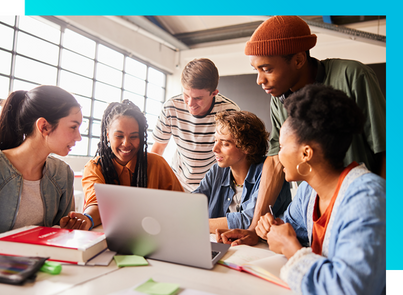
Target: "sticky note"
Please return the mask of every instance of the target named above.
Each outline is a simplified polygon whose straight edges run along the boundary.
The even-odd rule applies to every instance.
[[[149,279],[148,281],[141,285],[136,288],[135,291],[136,291],[152,295],[173,295],[177,293],[179,289],[179,285],[178,284],[170,283],[162,283],[156,282],[152,279]]]
[[[117,255],[113,257],[118,267],[131,266],[141,266],[148,265],[148,263],[146,259],[144,257],[136,255]]]

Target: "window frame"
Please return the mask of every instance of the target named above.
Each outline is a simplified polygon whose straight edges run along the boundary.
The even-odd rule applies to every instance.
[[[122,101],[125,91],[143,98],[143,105],[137,105],[142,109],[145,116],[155,116],[155,114],[147,114],[147,102],[153,103],[157,100],[153,97],[147,97],[149,82],[149,68],[161,72],[164,76],[163,86],[160,86],[162,90],[161,105],[165,102],[168,72],[154,65],[135,56],[134,54],[108,42],[54,16],[44,16],[32,17],[35,19],[44,19],[45,21],[53,23],[60,27],[60,36],[58,44],[35,35],[19,28],[19,21],[21,17],[30,17],[32,16],[15,16],[13,26],[0,20],[0,26],[6,26],[14,30],[11,50],[0,47],[0,50],[11,53],[11,65],[9,76],[0,72],[0,76],[9,78],[8,93],[17,90],[13,88],[15,80],[36,85],[41,85],[36,82],[20,78],[15,76],[15,69],[17,56],[21,56],[30,60],[56,68],[56,85],[60,86],[61,73],[64,71],[83,77],[91,79],[92,83],[91,96],[84,95],[80,93],[72,93],[75,95],[85,98],[90,99],[90,116],[83,115],[83,119],[88,120],[88,130],[86,134],[81,135],[88,140],[87,153],[79,155],[70,153],[75,156],[95,156],[91,152],[92,148],[91,145],[99,136],[94,135],[93,129],[93,122],[102,123],[99,119],[94,117],[95,110],[94,107],[96,101],[106,102],[95,97],[95,86],[97,82],[112,86],[120,90],[120,98],[112,101]],[[62,51],[67,50],[86,58],[90,58],[62,45],[66,28],[95,42],[95,56],[92,60],[94,65],[92,79],[84,75],[62,67]],[[21,54],[17,52],[17,38],[19,31],[39,39],[58,46],[58,60],[56,66],[29,56]],[[98,60],[98,49],[100,45],[107,47],[123,55],[123,65],[121,69],[117,69],[121,72],[121,82],[119,88],[115,85],[109,84],[97,79],[96,74],[98,63],[107,66],[111,66]],[[132,59],[146,66],[146,78],[142,79],[126,72],[126,61],[128,58]],[[145,82],[145,90],[143,95],[134,92],[125,87],[125,75],[129,75]],[[148,133],[151,134],[155,126],[149,126]],[[152,138],[148,138],[148,146],[152,147]],[[7,97],[0,97],[0,101],[5,98]]]

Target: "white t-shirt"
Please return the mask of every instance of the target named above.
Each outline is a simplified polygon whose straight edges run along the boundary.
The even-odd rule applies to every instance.
[[[243,189],[243,187],[241,187],[235,186],[235,193],[233,197],[232,201],[228,208],[230,213],[236,212],[240,212],[241,200]]]
[[[19,207],[16,220],[13,229],[19,228],[24,226],[33,225],[43,225],[44,214],[43,201],[40,192],[40,180],[35,181],[31,181],[23,179],[23,183],[22,190]]]

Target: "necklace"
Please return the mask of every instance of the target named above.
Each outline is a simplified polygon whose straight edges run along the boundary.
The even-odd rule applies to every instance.
[[[243,188],[243,184],[237,184],[234,178],[233,181],[233,182],[236,187],[238,187]]]

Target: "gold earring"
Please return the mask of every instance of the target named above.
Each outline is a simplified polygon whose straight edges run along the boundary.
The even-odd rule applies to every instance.
[[[309,163],[305,162],[302,162],[298,164],[296,168],[298,173],[302,176],[306,176],[310,174],[312,171],[312,167]],[[301,173],[300,169],[303,163],[304,164],[305,164],[309,166],[309,167],[306,173]],[[303,168],[302,170],[304,170]]]

